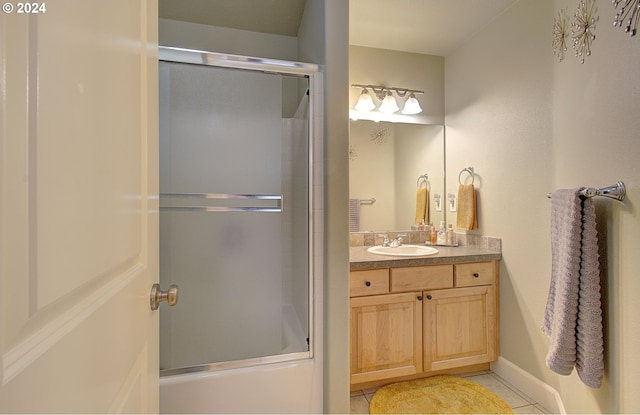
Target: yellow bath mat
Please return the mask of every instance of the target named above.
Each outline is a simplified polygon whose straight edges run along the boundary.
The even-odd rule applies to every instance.
[[[436,376],[392,384],[381,388],[372,397],[369,408],[369,414],[487,414],[514,414],[512,408],[501,398],[490,390],[483,386],[464,379],[452,376]]]

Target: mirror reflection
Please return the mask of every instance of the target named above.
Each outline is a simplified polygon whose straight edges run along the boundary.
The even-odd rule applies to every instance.
[[[350,232],[374,231],[378,232],[410,230],[412,225],[416,225],[416,204],[419,186],[428,190],[426,221],[437,225],[445,219],[444,148],[444,125],[407,124],[369,121],[365,120],[350,120],[350,144],[349,148],[350,170]],[[428,176],[425,183],[424,175]],[[436,203],[440,197],[440,204]]]

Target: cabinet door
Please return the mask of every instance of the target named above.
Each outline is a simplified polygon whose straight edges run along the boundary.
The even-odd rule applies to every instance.
[[[432,371],[493,361],[497,359],[497,334],[496,327],[497,323],[495,293],[494,286],[474,287],[449,289],[424,292],[424,371]]]
[[[419,373],[422,369],[422,301],[421,292],[392,294],[352,298],[350,315],[351,383],[358,383]]]

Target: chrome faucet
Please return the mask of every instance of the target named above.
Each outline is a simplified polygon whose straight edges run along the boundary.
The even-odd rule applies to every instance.
[[[408,234],[400,234],[395,237],[391,242],[387,234],[379,234],[378,236],[383,238],[383,241],[381,245],[383,247],[398,247],[402,245],[403,237],[404,237]]]
[[[407,235],[405,234],[400,234],[396,236],[396,238],[392,241],[391,241],[389,246],[392,247],[398,247],[402,245],[403,237]]]

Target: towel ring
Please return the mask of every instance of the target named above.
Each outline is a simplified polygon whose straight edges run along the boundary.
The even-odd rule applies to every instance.
[[[465,172],[467,172],[472,178],[472,185],[474,184],[475,180],[474,168],[472,167],[468,167],[463,169],[462,169],[460,173],[459,174],[459,179],[458,177],[459,183],[459,184],[463,184],[461,180],[461,175]]]
[[[421,182],[424,181],[425,187],[428,187],[428,174],[424,174],[418,177],[417,182],[417,186],[418,188],[421,187]]]

